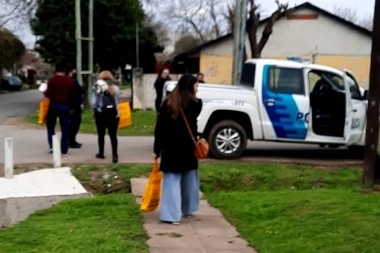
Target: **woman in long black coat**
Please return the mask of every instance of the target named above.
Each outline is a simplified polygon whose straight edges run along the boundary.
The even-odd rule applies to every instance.
[[[157,158],[161,157],[160,169],[163,173],[162,195],[161,200],[160,220],[164,222],[175,224],[179,224],[182,215],[189,217],[199,209],[199,190],[198,161],[195,155],[195,146],[188,129],[183,118],[186,117],[193,135],[197,137],[197,120],[202,108],[202,101],[196,98],[196,94],[198,87],[198,81],[193,75],[185,75],[180,78],[177,85],[164,101],[159,111],[158,118],[155,130],[154,152]]]
[[[165,68],[159,71],[157,78],[154,84],[154,87],[156,91],[155,107],[157,112],[158,112],[162,102],[163,92],[164,85],[166,81],[170,81],[171,79],[169,75],[170,75],[169,69]]]

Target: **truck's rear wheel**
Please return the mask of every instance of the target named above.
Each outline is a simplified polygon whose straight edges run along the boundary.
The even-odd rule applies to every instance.
[[[219,122],[212,127],[208,138],[210,149],[211,154],[220,159],[235,159],[241,156],[244,151],[245,151],[247,143],[247,135],[244,129],[241,125],[234,121],[228,120],[224,120]]]

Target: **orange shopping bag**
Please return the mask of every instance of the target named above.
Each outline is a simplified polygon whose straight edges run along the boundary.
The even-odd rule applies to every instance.
[[[39,106],[38,123],[39,124],[43,125],[46,121],[47,116],[49,109],[50,104],[50,100],[48,98],[44,98],[40,103]]]
[[[157,209],[158,205],[159,207],[161,192],[161,188],[162,174],[159,170],[158,165],[158,161],[159,160],[155,159],[152,172],[150,175],[149,179],[144,191],[141,204],[140,209],[145,212],[151,212]]]
[[[119,120],[118,129],[120,129],[128,127],[132,124],[132,120],[130,104],[129,102],[122,102],[118,104],[119,112]]]

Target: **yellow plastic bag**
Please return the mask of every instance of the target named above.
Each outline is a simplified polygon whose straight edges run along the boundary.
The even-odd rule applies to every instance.
[[[122,102],[118,104],[119,112],[119,116],[120,116],[119,120],[118,129],[120,129],[128,127],[132,124],[132,120],[130,104],[129,102]]]
[[[46,121],[47,116],[49,109],[50,104],[50,100],[47,98],[45,98],[40,102],[39,107],[38,120],[38,124],[44,124]]]
[[[161,193],[161,189],[162,173],[159,171],[157,158],[154,162],[154,164],[152,172],[150,175],[147,185],[146,185],[142,199],[141,205],[140,207],[141,211],[147,212],[151,212],[157,209],[158,205],[159,207]]]

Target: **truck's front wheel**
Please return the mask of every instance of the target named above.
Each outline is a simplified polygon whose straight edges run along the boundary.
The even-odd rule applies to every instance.
[[[247,142],[247,135],[243,127],[239,124],[234,121],[228,120],[224,120],[217,123],[211,128],[208,140],[209,142],[211,154],[220,159],[235,159],[241,156],[246,148]]]

